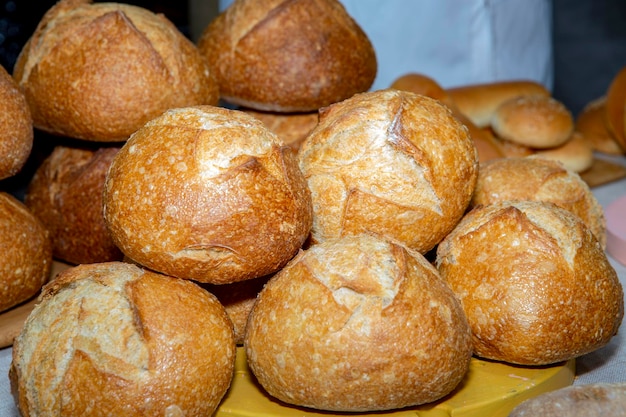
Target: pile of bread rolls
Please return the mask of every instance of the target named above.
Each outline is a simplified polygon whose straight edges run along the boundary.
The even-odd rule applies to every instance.
[[[293,1],[237,0],[208,26],[195,46],[164,17],[132,5],[62,0],[46,14],[18,60],[11,82],[25,104],[27,126],[64,139],[35,171],[23,202],[7,199],[8,212],[25,211],[42,239],[36,248],[15,248],[15,270],[25,270],[24,259],[36,259],[29,298],[44,286],[36,306],[14,343],[10,377],[15,401],[22,415],[87,415],[95,408],[112,415],[212,415],[230,387],[236,346],[241,344],[260,388],[285,404],[338,412],[365,412],[413,407],[443,399],[463,383],[472,356],[526,366],[549,365],[572,359],[605,345],[616,332],[623,318],[623,290],[604,252],[605,227],[602,209],[574,168],[540,154],[569,144],[575,135],[573,117],[538,84],[522,81],[467,88],[484,102],[472,110],[461,88],[444,90],[432,78],[412,74],[384,90],[369,91],[376,73],[376,55],[368,38],[337,0]],[[47,283],[52,257],[74,265]],[[523,140],[506,133],[520,116]],[[25,287],[24,281],[12,275],[10,287]],[[22,230],[13,223],[6,230]]]

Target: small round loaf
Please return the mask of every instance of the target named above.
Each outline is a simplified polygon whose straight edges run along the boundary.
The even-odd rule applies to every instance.
[[[308,236],[312,221],[311,197],[304,178],[298,167],[295,152],[290,147],[281,145],[278,138],[257,119],[241,111],[212,106],[199,106],[170,110],[149,122],[130,137],[115,157],[105,181],[104,198],[104,217],[113,240],[126,256],[140,264],[168,275],[216,284],[225,284],[270,274],[281,268],[301,247]]]
[[[16,305],[33,297],[49,279],[52,263],[52,248],[48,232],[40,222],[23,203],[8,193],[0,192],[0,253],[2,257],[0,264],[0,313]]]
[[[606,92],[606,106],[605,119],[608,129],[612,136],[625,151],[626,149],[626,65],[615,75]]]
[[[532,201],[509,201],[477,207],[469,212],[458,225],[437,248],[436,265],[441,275],[460,300],[471,327],[475,356],[493,360],[524,365],[547,365],[576,358],[606,345],[619,328],[624,314],[624,295],[619,279],[596,238],[577,216],[551,203]]]
[[[12,361],[9,372],[15,402],[23,417],[44,415],[73,416],[93,415],[96,406],[98,415],[126,416],[211,416],[230,385],[233,374],[236,348],[232,325],[223,307],[214,296],[192,282],[161,275],[127,263],[112,262],[82,265],[65,270],[44,287],[40,300],[27,319],[13,346]]]
[[[491,123],[493,115],[500,104],[510,99],[521,96],[534,95],[550,96],[550,91],[540,84],[536,82],[528,80],[510,80],[476,84],[465,85],[447,89],[448,93],[458,110],[469,118],[473,123],[479,127],[488,127]]]
[[[276,134],[282,143],[290,146],[297,151],[302,143],[317,124],[319,119],[318,112],[296,113],[263,112],[250,109],[245,109],[239,109],[253,116],[262,121],[269,130]]]
[[[516,158],[505,158],[484,163],[480,165],[478,178],[470,206],[486,205],[504,201],[512,201],[525,200],[550,202],[577,215],[589,228],[600,243],[603,249],[606,245],[606,222],[603,209],[589,187],[576,172],[568,169],[562,164],[556,161],[534,157],[520,157]]]
[[[109,235],[103,216],[103,201],[102,197],[106,175],[115,155],[120,151],[118,147],[103,147],[95,149],[68,147],[60,145],[55,147],[52,152],[37,169],[28,186],[24,201],[36,217],[40,219],[50,233],[54,258],[73,264],[93,263],[120,260],[124,257]]]
[[[593,383],[595,384],[578,385],[566,387],[542,394],[536,397],[526,400],[514,408],[508,417],[589,417],[593,416],[618,417],[626,415],[626,383]]]
[[[582,134],[578,132],[574,132],[566,142],[554,148],[540,149],[535,150],[533,154],[537,157],[548,159],[560,162],[568,169],[581,174],[591,168],[594,162],[594,155],[592,145],[586,140]]]
[[[11,177],[19,172],[25,164],[32,149],[34,134],[31,113],[25,98],[14,80],[4,67],[0,66],[0,180]]]
[[[399,242],[422,253],[429,251],[451,230],[465,212],[475,185],[478,168],[477,151],[467,130],[452,114],[448,108],[432,98],[401,90],[389,89],[359,94],[322,110],[319,123],[301,146],[299,153],[300,167],[306,178],[312,195],[314,216],[311,240],[318,241],[366,231]]]
[[[194,44],[189,40],[163,14],[155,14],[143,8],[116,2],[93,3],[89,0],[61,0],[46,13],[20,54],[15,66],[14,77],[24,92],[32,112],[34,126],[49,133],[92,141],[123,141],[146,122],[169,108],[203,104],[218,104],[217,82],[209,71],[208,64]]]
[[[462,380],[468,369],[471,353],[469,326],[457,300],[433,267],[421,254],[366,234],[329,240],[311,247],[301,253],[269,281],[260,293],[250,315],[245,340],[245,348],[250,367],[259,382],[269,394],[287,403],[324,410],[347,412],[362,412],[393,409],[432,402],[450,393]]]
[[[198,41],[198,47],[207,58],[216,75],[222,99],[232,104],[264,111],[291,112],[310,112],[370,89],[376,75],[377,63],[374,48],[367,36],[338,0],[236,0],[205,28]]]
[[[592,149],[599,152],[611,155],[621,155],[625,153],[625,148],[622,148],[609,131],[606,122],[606,97],[603,96],[588,103],[581,111],[578,115],[575,122],[575,130],[581,134],[587,142],[591,144]]]
[[[538,149],[557,147],[566,142],[572,135],[574,128],[573,116],[563,103],[551,97],[539,95],[521,96],[503,102],[494,112],[491,124],[495,134],[503,139]]]

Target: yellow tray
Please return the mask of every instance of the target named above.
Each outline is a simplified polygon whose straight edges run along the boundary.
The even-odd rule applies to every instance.
[[[431,404],[386,412],[368,413],[367,416],[408,417],[506,417],[515,406],[525,399],[572,384],[575,374],[575,360],[547,367],[521,367],[486,361],[473,358],[467,375],[458,388],[452,393],[440,401]],[[330,416],[336,415],[353,416],[357,414],[351,413],[339,414],[292,406],[281,402],[268,395],[257,382],[247,366],[245,352],[242,347],[238,347],[234,377],[230,389],[215,414],[218,417],[287,417]]]

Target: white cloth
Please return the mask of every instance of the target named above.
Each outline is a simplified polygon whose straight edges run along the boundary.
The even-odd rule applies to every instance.
[[[552,40],[552,6],[549,0],[341,0],[348,12],[367,34],[375,48],[378,62],[378,73],[372,89],[386,88],[398,77],[408,73],[420,73],[431,77],[444,87],[511,79],[526,79],[538,81],[551,90],[553,82]],[[233,0],[220,0],[220,11],[231,4]]]

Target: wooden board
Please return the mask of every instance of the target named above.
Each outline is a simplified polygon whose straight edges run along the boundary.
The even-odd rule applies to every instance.
[[[622,164],[599,158],[595,158],[591,168],[580,174],[581,178],[592,188],[625,178],[626,178],[626,163]]]

